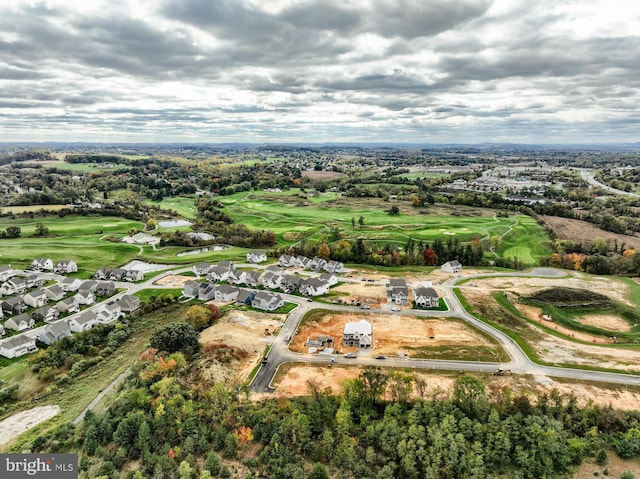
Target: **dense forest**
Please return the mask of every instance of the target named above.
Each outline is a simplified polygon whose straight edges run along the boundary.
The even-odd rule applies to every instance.
[[[565,397],[554,390],[538,397],[515,396],[507,389],[486,391],[482,381],[471,375],[460,375],[455,381],[451,397],[404,372],[386,372],[374,367],[365,368],[357,378],[345,382],[340,395],[320,390],[311,382],[307,397],[250,402],[241,387],[229,389],[218,383],[206,388],[194,380],[198,366],[186,353],[160,354],[152,349],[136,367],[124,390],[102,415],[90,413],[78,428],[66,424],[47,436],[37,438],[32,445],[33,452],[81,451],[81,478],[151,478],[266,477],[275,479],[336,478],[408,479],[413,478],[453,479],[472,478],[535,478],[568,477],[574,467],[587,460],[604,466],[611,451],[626,459],[640,455],[640,415],[596,406],[577,407],[576,397]]]

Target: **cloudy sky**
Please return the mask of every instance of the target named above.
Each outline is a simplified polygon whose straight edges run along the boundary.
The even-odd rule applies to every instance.
[[[203,142],[326,142],[475,143],[482,142],[555,143],[640,142],[640,0],[86,0],[0,1],[0,141]]]

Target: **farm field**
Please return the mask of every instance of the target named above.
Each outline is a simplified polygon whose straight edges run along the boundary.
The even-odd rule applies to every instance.
[[[68,208],[67,205],[57,205],[50,204],[46,205],[39,205],[17,206],[10,206],[0,207],[0,214],[4,215],[17,214],[27,213],[32,212],[37,212],[41,210],[52,211],[58,211],[63,209]]]
[[[27,162],[23,162],[24,165],[30,164],[42,166],[44,168],[54,168],[62,170],[80,172],[80,173],[101,172],[112,170],[114,167],[109,167],[96,163],[69,163],[61,160],[59,161],[47,161]],[[119,167],[127,167],[125,166],[119,165]]]

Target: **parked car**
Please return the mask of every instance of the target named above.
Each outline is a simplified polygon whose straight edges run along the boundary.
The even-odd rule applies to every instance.
[[[377,355],[375,358],[375,359],[382,360],[386,359],[386,356],[384,355]]]
[[[355,358],[357,357],[357,353],[353,352],[349,353],[348,353],[343,356],[346,358]]]
[[[397,312],[400,311],[400,308],[396,306],[395,306],[391,308],[391,311]]]
[[[371,307],[367,304],[362,304],[361,306],[360,304],[360,309],[371,309]]]

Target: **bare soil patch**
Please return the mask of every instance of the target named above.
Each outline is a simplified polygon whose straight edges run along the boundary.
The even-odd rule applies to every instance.
[[[346,282],[330,289],[334,293],[342,293],[341,300],[344,302],[360,302],[375,306],[386,303],[386,291],[384,286],[379,284],[373,284],[369,282]],[[370,279],[378,279],[374,277]]]
[[[180,275],[170,275],[161,278],[156,281],[155,280],[155,284],[166,286],[182,287],[186,282],[196,279],[192,277]]]
[[[17,413],[7,418],[0,422],[0,445],[6,444],[26,431],[47,420],[57,415],[60,411],[60,407],[56,405],[50,405],[35,408]]]
[[[251,311],[244,311],[232,310],[225,314],[218,323],[203,331],[200,335],[200,342],[204,349],[209,345],[219,346],[224,345],[231,349],[235,349],[245,352],[243,359],[231,362],[234,364],[225,364],[218,361],[208,361],[202,374],[202,379],[206,381],[219,381],[230,384],[247,379],[252,370],[262,357],[265,347],[275,338],[274,334],[279,330],[281,323],[285,316]]]
[[[599,237],[611,242],[613,244],[615,240],[619,246],[625,243],[628,247],[632,247],[637,250],[640,249],[640,237],[614,233],[603,230],[592,224],[585,221],[573,219],[550,216],[542,216],[543,222],[553,230],[559,239],[567,239],[581,244],[587,248],[591,247],[592,240]]]
[[[290,349],[297,352],[307,352],[306,341],[322,335],[334,337],[334,348],[343,352],[360,351],[355,347],[343,347],[342,342],[344,327],[347,322],[356,322],[362,319],[369,321],[372,326],[373,346],[372,350],[377,354],[387,354],[394,355],[398,354],[411,356],[413,348],[433,347],[454,345],[459,347],[480,346],[495,347],[486,338],[462,322],[443,318],[423,319],[393,315],[375,315],[346,313],[330,313],[325,315],[319,320],[304,324],[290,345]],[[430,332],[434,332],[434,339],[430,339]]]
[[[625,332],[631,330],[632,326],[627,322],[618,316],[602,314],[592,314],[581,316],[576,318],[579,322],[585,325],[597,327],[606,330],[614,332]]]

